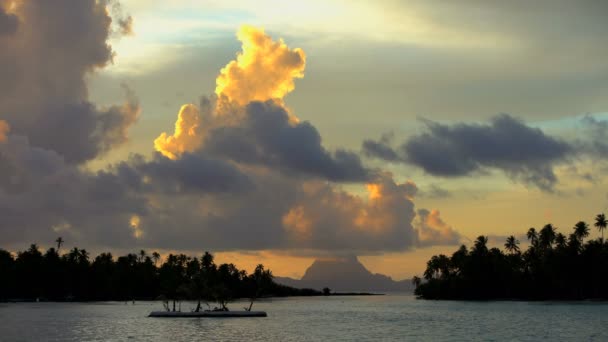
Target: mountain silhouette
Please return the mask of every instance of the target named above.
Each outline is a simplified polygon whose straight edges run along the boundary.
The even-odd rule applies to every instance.
[[[340,291],[412,291],[413,289],[410,280],[395,281],[391,277],[381,274],[373,274],[362,265],[356,256],[349,256],[351,257],[322,260],[315,260],[312,265],[308,268],[300,280],[286,277],[276,277],[274,278],[277,283],[299,288],[306,288],[321,289],[328,286],[333,292]]]

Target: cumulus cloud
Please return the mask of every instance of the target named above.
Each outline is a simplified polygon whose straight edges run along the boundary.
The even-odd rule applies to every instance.
[[[52,237],[60,234],[73,240],[92,242],[96,245],[109,245],[125,246],[133,242],[127,221],[135,213],[143,214],[147,210],[144,199],[118,176],[109,172],[90,173],[66,162],[64,158],[54,151],[31,146],[26,137],[9,135],[6,141],[0,144],[0,232],[3,244],[27,243],[25,241],[52,241]]]
[[[473,175],[489,169],[498,169],[514,180],[535,186],[545,191],[551,191],[558,180],[553,169],[557,164],[565,162],[573,151],[573,146],[563,140],[549,136],[539,129],[530,127],[506,113],[493,118],[489,124],[473,124],[461,123],[450,125],[425,120],[426,132],[408,137],[404,143],[395,149],[382,141],[377,142],[370,140],[364,142],[363,148],[366,155],[392,161],[407,163],[419,167],[429,174],[437,176],[449,177]]]
[[[414,223],[414,227],[416,228],[418,235],[418,242],[420,246],[441,245],[453,245],[461,243],[463,237],[440,217],[440,212],[436,208],[430,211],[426,209],[419,209],[417,212],[417,217]]]
[[[12,126],[12,131],[19,135],[27,136],[32,145],[58,152],[69,162],[79,163],[92,159],[125,142],[127,129],[135,122],[139,108],[132,92],[127,91],[126,105],[101,108],[89,100],[86,79],[88,75],[112,62],[114,54],[108,41],[112,28],[112,18],[108,10],[106,1],[86,0],[59,0],[55,1],[25,1],[11,2],[11,17],[19,21],[19,28],[10,35],[1,37],[3,47],[0,51],[0,116]],[[6,22],[6,13],[0,12],[0,22]]]
[[[307,249],[319,248],[326,250],[357,250],[361,252],[372,250],[402,250],[414,247],[416,242],[416,236],[411,223],[415,215],[414,210],[413,198],[417,190],[416,186],[411,182],[400,184],[395,183],[391,176],[385,174],[367,185],[369,196],[367,200],[323,184],[308,185],[303,188],[302,198],[286,212],[282,219],[283,226],[288,236],[290,243],[296,247]]]
[[[284,96],[295,88],[294,79],[303,77],[306,58],[303,50],[298,48],[290,49],[282,40],[274,41],[261,29],[245,25],[240,28],[237,34],[238,40],[242,42],[242,52],[238,54],[236,59],[227,64],[221,71],[217,79],[215,93],[241,105],[245,105],[252,101],[265,101],[271,99],[282,100]]]
[[[316,128],[308,122],[292,122],[286,109],[274,101],[266,102],[251,102],[244,109],[244,115],[241,122],[237,125],[222,126],[210,131],[204,145],[204,149],[210,153],[227,157],[234,161],[266,165],[281,169],[287,172],[301,173],[323,178],[334,181],[365,181],[371,178],[373,172],[364,167],[358,155],[345,150],[338,150],[331,152],[323,147],[321,137]]]
[[[344,150],[330,151],[323,146],[321,135],[311,123],[296,120],[281,100],[293,87],[294,78],[302,77],[305,57],[301,50],[288,48],[282,41],[274,42],[260,30],[245,27],[238,33],[244,45],[242,53],[222,71],[218,79],[219,94],[196,105],[185,105],[180,109],[174,132],[161,134],[154,142],[157,153],[150,158],[136,155],[97,171],[90,171],[79,164],[109,150],[127,140],[127,128],[134,123],[139,113],[138,101],[128,87],[125,105],[100,108],[88,100],[84,76],[109,62],[112,52],[107,42],[111,21],[106,2],[57,0],[56,6],[74,5],[91,27],[80,28],[91,34],[90,41],[84,42],[80,34],[72,32],[75,46],[90,50],[88,54],[71,46],[58,50],[57,55],[48,55],[50,66],[41,65],[38,70],[15,74],[16,85],[0,82],[0,87],[8,87],[10,94],[22,96],[26,86],[31,86],[34,102],[0,93],[0,109],[3,114],[14,108],[17,113],[0,122],[0,242],[9,247],[33,241],[52,241],[58,235],[84,246],[123,248],[143,247],[169,249],[258,250],[306,250],[320,253],[398,251],[413,248],[420,244],[419,231],[411,225],[415,217],[414,200],[418,188],[412,181],[396,182],[390,174],[366,168],[357,154]],[[41,14],[42,8],[49,11],[48,30],[76,30],[82,23],[49,4],[24,2],[16,12],[24,24]],[[367,189],[367,197],[346,192],[337,182],[351,182]],[[16,35],[39,51],[47,51],[28,35],[20,31]],[[424,232],[441,240],[444,228],[429,225]],[[59,39],[54,34],[33,31],[28,34]],[[34,84],[44,77],[49,75],[51,84]],[[0,58],[25,51],[2,52]],[[59,72],[65,72],[65,78],[53,78]],[[81,57],[70,56],[59,58],[73,52]],[[34,23],[26,31],[42,25]],[[29,58],[39,62],[40,55]]]
[[[200,114],[198,108],[194,105],[188,104],[182,106],[178,114],[178,118],[175,125],[174,135],[169,135],[164,132],[154,141],[154,145],[155,149],[165,156],[171,159],[177,159],[182,153],[194,151],[201,145],[202,141],[200,122]]]
[[[329,151],[323,147],[321,137],[316,128],[308,122],[301,122],[284,106],[283,97],[294,88],[294,78],[303,77],[305,58],[302,49],[289,49],[282,40],[276,42],[261,29],[243,26],[237,34],[243,45],[241,53],[221,71],[217,79],[216,97],[203,99],[200,109],[192,104],[184,105],[180,110],[173,135],[163,133],[154,141],[155,149],[168,158],[176,159],[186,152],[204,151],[220,158],[226,158],[239,163],[253,164],[276,168],[286,172],[324,178],[333,181],[351,182],[366,181],[372,178],[374,171],[365,168],[357,154],[346,150]]]

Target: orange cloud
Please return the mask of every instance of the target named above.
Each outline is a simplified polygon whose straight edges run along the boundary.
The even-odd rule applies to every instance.
[[[376,183],[371,183],[366,185],[368,192],[368,203],[360,208],[354,220],[354,225],[359,228],[378,232],[394,229],[403,218],[396,214],[394,208],[399,206],[412,200],[417,190],[416,185],[410,181],[400,184],[394,182],[391,175],[387,174],[378,179]]]
[[[366,185],[370,194],[368,198],[357,196],[331,186],[322,182],[306,182],[302,187],[305,194],[304,198],[286,212],[282,219],[283,228],[289,233],[294,247],[313,248],[315,244],[344,245],[374,249],[386,248],[391,249],[402,248],[406,249],[415,245],[417,241],[417,236],[411,224],[415,216],[412,199],[417,190],[415,184],[409,181],[401,184],[395,182],[389,173],[381,175],[374,183]]]
[[[226,126],[237,124],[242,118],[242,107],[253,101],[262,101],[275,100],[279,105],[283,105],[283,97],[295,88],[294,78],[302,78],[305,67],[305,54],[301,48],[290,49],[282,40],[274,41],[260,29],[245,25],[241,27],[237,34],[237,38],[242,42],[242,52],[237,54],[237,58],[222,68],[216,80],[216,87],[215,92],[218,98],[215,104],[200,110],[193,104],[184,105],[180,110],[173,135],[162,133],[154,142],[155,149],[170,159],[178,159],[182,153],[192,151],[200,147],[203,143],[204,132],[201,121],[206,117],[204,129],[209,129],[214,126]],[[297,118],[289,113],[291,122],[298,122]]]
[[[0,142],[2,142],[6,141],[8,132],[10,131],[10,128],[7,122],[5,121],[0,120]]]
[[[417,215],[418,213],[417,221],[415,225],[418,232],[419,241],[421,245],[455,244],[459,243],[461,238],[459,233],[457,232],[441,218],[439,210],[435,209],[429,211],[425,209],[419,209]]]
[[[140,227],[141,221],[140,217],[136,215],[134,215],[130,218],[129,225],[133,232],[132,233],[133,237],[137,238],[138,239],[142,237],[143,235],[143,231]]]
[[[198,108],[192,104],[188,104],[182,106],[178,114],[178,118],[175,125],[175,130],[173,135],[169,135],[164,132],[153,142],[156,150],[165,156],[171,159],[178,159],[182,153],[192,151],[199,147],[202,143],[202,137],[198,131],[200,124],[200,114]]]
[[[226,65],[221,71],[216,80],[216,87],[215,92],[220,98],[224,97],[243,106],[252,101],[280,100],[295,88],[294,78],[303,78],[306,58],[303,50],[299,48],[291,49],[281,39],[277,42],[273,41],[271,37],[265,34],[264,30],[245,25],[240,28],[236,37],[242,42],[242,52],[237,54],[237,58]]]
[[[288,213],[284,215],[282,219],[283,227],[287,230],[290,235],[296,239],[310,239],[312,232],[312,222],[310,218],[306,216],[303,206],[296,206],[288,211]]]

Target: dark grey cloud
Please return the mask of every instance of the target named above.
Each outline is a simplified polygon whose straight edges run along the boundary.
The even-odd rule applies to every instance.
[[[302,182],[300,178],[256,168],[248,169],[202,154],[184,154],[181,159],[171,160],[159,155],[150,160],[138,155],[99,172],[90,172],[66,162],[57,152],[31,146],[25,137],[9,135],[6,141],[0,143],[0,234],[4,248],[30,242],[49,243],[58,235],[84,246],[99,248],[132,248],[138,246],[149,248],[174,249],[254,250],[271,249],[279,250],[294,249],[328,252],[356,251],[364,254],[385,251],[408,250],[418,245],[417,230],[411,225],[415,215],[413,198],[417,190],[413,183],[396,184],[388,173],[374,180],[378,187],[376,197],[369,202],[342,190],[320,179]],[[139,235],[135,235],[134,221]]]
[[[27,1],[17,2],[13,14],[0,13],[0,26],[6,26],[7,18],[11,22],[18,18],[19,26],[11,35],[3,37],[0,53],[0,118],[8,122],[15,134],[29,137],[31,144],[58,152],[69,162],[80,163],[94,158],[125,142],[127,130],[136,120],[139,109],[137,100],[129,89],[124,105],[101,108],[89,100],[86,79],[89,74],[113,61],[114,52],[107,41],[112,31],[112,19],[106,9],[107,1],[85,0],[58,0],[54,1]]]
[[[245,118],[238,125],[230,126],[222,126],[208,132],[208,137],[204,144],[204,150],[215,155],[227,157],[239,162],[263,164],[282,169],[286,171],[321,177],[332,181],[347,182],[358,182],[370,180],[374,172],[364,167],[359,156],[353,152],[341,149],[331,152],[323,147],[321,137],[316,128],[308,122],[291,123],[286,109],[270,101],[265,103],[259,102],[252,102],[245,107]]]
[[[506,114],[502,114],[493,118],[489,124],[472,124],[460,123],[449,125],[425,120],[426,132],[409,137],[402,145],[395,149],[381,142],[367,141],[363,144],[365,155],[381,158],[387,156],[386,152],[378,153],[376,151],[389,150],[398,157],[387,160],[407,163],[419,167],[429,174],[437,176],[448,177],[467,176],[483,172],[489,169],[497,169],[502,171],[512,179],[535,186],[546,191],[551,191],[557,180],[553,169],[555,165],[565,162],[575,149],[572,145],[562,140],[547,135],[538,128],[533,128]]]
[[[231,163],[200,154],[185,153],[179,160],[172,160],[158,155],[151,161],[141,160],[131,164],[143,177],[149,177],[153,186],[158,186],[165,193],[219,193],[223,192],[238,193],[252,190],[254,185],[248,176]]]
[[[158,156],[150,161],[136,154],[127,161],[116,164],[105,170],[90,172],[69,163],[57,152],[32,146],[24,136],[9,135],[6,141],[0,143],[0,235],[4,244],[31,241],[52,241],[53,236],[60,235],[92,245],[120,247],[130,246],[137,243],[130,220],[135,215],[152,223],[159,229],[175,229],[172,224],[160,225],[166,218],[177,222],[181,216],[188,217],[196,216],[200,210],[200,200],[203,196],[223,194],[235,196],[252,191],[253,185],[248,176],[231,164],[221,160],[195,155],[185,155],[182,159],[174,161]],[[149,230],[146,242],[163,246],[162,233]],[[183,236],[178,241],[183,242],[191,237]],[[190,227],[200,227],[193,220]],[[182,202],[190,205],[175,205]]]
[[[9,35],[15,33],[17,29],[19,22],[18,17],[12,14],[7,13],[2,1],[0,1],[0,40],[3,35]]]
[[[578,141],[578,146],[581,151],[591,151],[595,156],[604,157],[608,156],[608,121],[604,120],[600,120],[590,115],[586,115],[581,120],[583,129],[586,133],[585,138]]]

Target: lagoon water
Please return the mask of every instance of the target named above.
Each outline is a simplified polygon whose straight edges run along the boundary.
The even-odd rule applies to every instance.
[[[32,303],[0,304],[0,341],[204,341],[421,341],[468,340],[523,341],[556,340],[579,341],[608,341],[608,303],[602,302],[569,303],[565,302],[473,302],[416,300],[411,295],[391,294],[386,296],[328,297],[313,297],[270,299],[257,302],[253,309],[268,311],[268,318],[241,318],[235,319],[191,318],[171,319],[146,317],[150,311],[163,309],[159,302],[116,303]],[[233,310],[240,309],[246,303],[237,302],[230,305]],[[189,310],[195,304],[182,302],[182,310]]]

